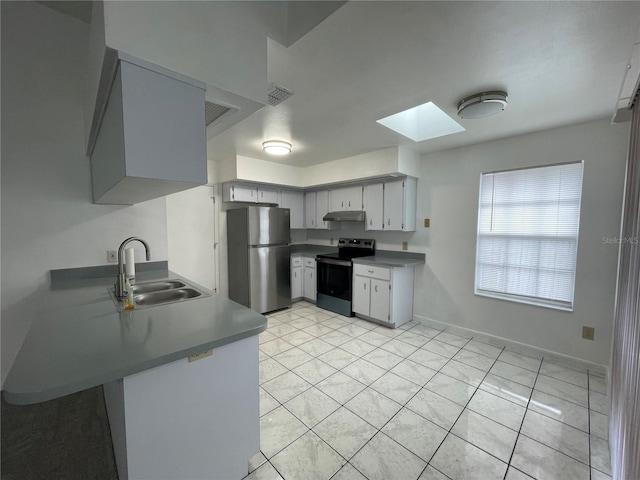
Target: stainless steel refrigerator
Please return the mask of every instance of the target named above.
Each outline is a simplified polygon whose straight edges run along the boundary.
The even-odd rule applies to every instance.
[[[291,306],[290,261],[290,210],[281,208],[252,206],[227,211],[228,268],[229,288],[229,298],[259,313],[265,313]]]

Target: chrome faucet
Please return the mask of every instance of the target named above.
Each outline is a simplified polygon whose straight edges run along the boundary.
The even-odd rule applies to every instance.
[[[147,261],[151,261],[150,248],[146,241],[137,237],[129,237],[123,241],[118,250],[118,276],[115,285],[115,295],[118,300],[123,300],[125,296],[124,292],[126,279],[125,272],[123,254],[125,246],[133,241],[138,241],[142,243],[145,248]]]

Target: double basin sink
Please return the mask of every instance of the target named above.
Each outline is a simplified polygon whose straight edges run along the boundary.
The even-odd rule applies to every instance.
[[[135,284],[131,286],[133,293],[133,298],[136,308],[168,304],[210,295],[180,280],[172,279],[166,280]]]

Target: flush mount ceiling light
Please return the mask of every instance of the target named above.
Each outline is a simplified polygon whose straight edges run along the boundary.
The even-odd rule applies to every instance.
[[[508,97],[506,92],[498,91],[492,91],[473,95],[466,98],[461,101],[458,106],[458,117],[465,119],[475,119],[488,117],[501,112],[505,109],[508,103]]]
[[[286,155],[291,153],[292,146],[290,143],[282,141],[267,141],[262,144],[264,152],[273,155]]]

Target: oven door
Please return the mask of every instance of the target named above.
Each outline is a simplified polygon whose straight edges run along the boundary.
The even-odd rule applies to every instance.
[[[317,260],[317,293],[351,302],[352,297],[352,261],[318,257]]]

